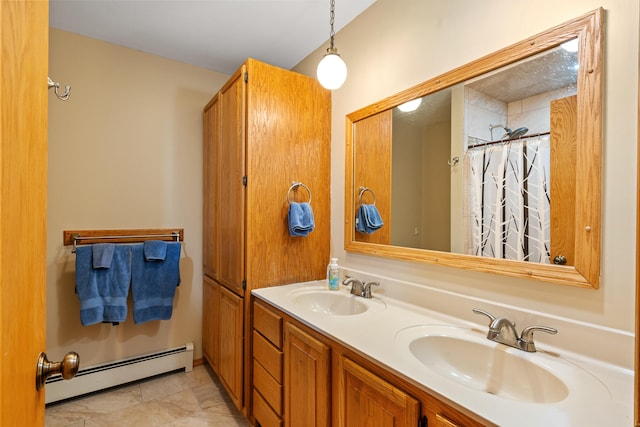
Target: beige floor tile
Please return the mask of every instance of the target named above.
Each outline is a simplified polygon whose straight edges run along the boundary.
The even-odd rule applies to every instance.
[[[250,425],[244,417],[227,415],[211,412],[202,412],[192,416],[181,418],[183,419],[176,420],[162,427],[250,427]]]
[[[210,384],[194,388],[192,390],[198,401],[201,408],[210,412],[226,415],[237,415],[237,410],[235,406],[224,390],[222,388],[218,388],[216,384]]]
[[[116,388],[106,392],[98,393],[64,402],[51,405],[45,410],[45,425],[48,427],[71,426],[75,427],[77,422],[102,414],[107,414],[114,411],[138,405],[142,402],[140,387],[137,385],[127,386]]]
[[[140,383],[140,387],[142,396],[142,402],[148,402],[154,400],[173,394],[181,392],[187,388],[184,384],[184,374],[171,374],[162,376]]]
[[[218,382],[217,378],[211,369],[208,365],[201,365],[193,368],[192,372],[187,372],[183,374],[184,381],[184,385],[189,388],[193,388],[202,385],[214,383]]]
[[[161,426],[186,416],[190,415],[190,413],[176,405],[169,405],[165,402],[155,401],[143,403],[139,405],[92,418],[85,421],[85,427],[118,427],[122,426],[151,427]]]
[[[150,426],[157,427],[196,427],[203,426],[248,427],[249,423],[237,410],[217,378],[208,366],[197,366],[191,372],[170,374],[139,382],[131,385],[49,406],[45,414],[45,427],[125,427],[129,426],[140,427]]]

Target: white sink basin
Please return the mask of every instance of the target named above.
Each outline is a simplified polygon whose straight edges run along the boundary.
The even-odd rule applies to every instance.
[[[565,400],[576,387],[591,386],[595,385],[595,390],[608,394],[596,378],[576,366],[548,354],[538,353],[530,353],[489,341],[483,333],[465,328],[449,326],[423,325],[402,330],[396,336],[396,342],[422,364],[427,371],[463,386],[488,394],[515,401],[533,403],[555,403]]]
[[[313,290],[304,290],[296,292],[292,297],[295,304],[305,309],[322,314],[344,316],[361,314],[366,312],[372,308],[380,308],[385,306],[380,300],[368,299],[353,295],[344,290],[335,291],[327,290],[318,290],[317,288]]]

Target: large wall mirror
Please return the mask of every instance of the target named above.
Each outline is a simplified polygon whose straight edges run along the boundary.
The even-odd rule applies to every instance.
[[[347,115],[345,205],[345,249],[349,251],[476,270],[576,286],[598,288],[600,268],[601,163],[602,141],[602,81],[603,9],[599,9]]]

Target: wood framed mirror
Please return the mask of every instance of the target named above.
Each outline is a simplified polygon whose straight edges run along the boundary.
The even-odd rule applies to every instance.
[[[346,120],[345,223],[345,251],[415,261],[594,289],[599,288],[600,260],[603,50],[603,9],[598,9],[436,77],[347,115]],[[528,249],[523,256],[520,241],[504,243],[504,227],[491,236],[474,237],[474,205],[484,210],[484,201],[472,203],[472,164],[469,153],[476,146],[491,145],[512,147],[534,137],[545,141],[549,166],[541,174],[539,199],[547,199],[546,214],[538,221],[548,223],[537,233],[516,223],[518,232],[532,237],[542,251],[534,257]],[[396,120],[397,107],[420,98],[429,118],[432,127],[418,130],[420,154],[398,148],[397,137],[410,128]],[[521,108],[538,99],[546,99],[546,118],[527,128],[523,137],[511,111],[518,104]],[[373,204],[382,227],[362,228],[362,215]],[[550,66],[560,57],[568,57],[569,45],[576,46],[574,66],[557,69]],[[482,114],[477,111],[494,104],[502,106],[502,116]],[[503,203],[501,217],[488,220],[505,224],[512,211]],[[528,213],[521,223],[528,227],[535,222],[526,206],[518,209]],[[486,252],[472,241],[486,242],[492,239],[497,243]],[[479,138],[473,125],[480,122],[489,134]],[[571,76],[574,80],[547,87],[551,75],[556,81]],[[521,157],[534,158],[542,154],[518,149]],[[515,167],[511,164],[502,168],[529,170],[532,162]],[[518,255],[506,255],[506,246],[515,246]],[[428,233],[431,243],[413,244],[416,235],[424,242]],[[446,142],[438,148],[431,147],[436,139]],[[437,111],[446,111],[445,126]],[[479,163],[476,169],[487,170],[487,162]],[[406,228],[402,238],[397,237],[402,226]],[[479,93],[481,102],[470,102]],[[517,191],[523,195],[521,182]],[[427,192],[436,188],[440,194]]]

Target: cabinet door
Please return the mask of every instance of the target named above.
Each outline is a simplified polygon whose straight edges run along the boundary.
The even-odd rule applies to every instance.
[[[214,371],[218,371],[218,343],[219,337],[218,333],[219,329],[218,319],[219,295],[219,285],[209,278],[205,276],[203,283],[203,319],[202,342],[204,355]]]
[[[330,229],[330,189],[331,92],[321,87],[316,79],[266,64],[248,58],[247,109],[247,172],[248,176],[247,199],[247,281],[251,289],[324,278],[330,253],[329,243]],[[302,187],[287,193],[293,181],[305,183],[312,194],[312,204],[315,226],[314,231],[306,237],[291,237],[287,226],[288,194],[292,201],[301,202],[309,200],[310,196]]]
[[[218,193],[216,202],[217,226],[219,237],[220,253],[217,278],[221,283],[239,295],[244,295],[242,283],[245,278],[245,187],[242,182],[245,175],[245,97],[244,66],[226,83],[219,93],[220,123],[220,144],[218,148],[219,157],[218,166]]]
[[[228,290],[224,286],[219,287],[218,335],[219,349],[218,372],[220,378],[224,383],[231,398],[238,408],[242,408],[243,394],[243,299]]]
[[[319,341],[287,321],[285,325],[285,337],[284,360],[285,366],[284,379],[285,401],[285,426],[297,427],[299,426],[312,427],[330,426],[330,347]]]
[[[356,143],[354,147],[354,157],[358,159],[354,167],[354,186],[356,194],[364,187],[369,188],[372,192],[363,192],[361,201],[365,204],[375,204],[385,225],[373,234],[365,234],[351,230],[356,241],[374,243],[389,244],[391,240],[391,230],[394,225],[391,220],[392,161],[392,110],[388,110],[354,123],[354,131],[358,136],[358,140],[367,141],[365,145]],[[359,197],[355,197],[353,210],[356,214],[360,203]],[[375,169],[365,165],[376,165]],[[415,202],[415,197],[411,200]],[[350,218],[352,222],[355,218]]]
[[[338,425],[347,427],[352,426],[383,427],[414,427],[418,425],[420,406],[419,401],[348,359],[340,357],[337,364],[338,368],[337,400]]]
[[[577,123],[577,95],[551,101],[550,162],[550,198],[552,202],[550,209],[550,232],[553,237],[550,242],[550,262],[553,263],[556,256],[564,256],[568,265],[575,265],[575,245],[576,203]]]
[[[203,118],[203,271],[205,275],[217,279],[218,253],[218,242],[216,202],[218,195],[218,152],[220,133],[219,98],[217,94],[204,109]]]

